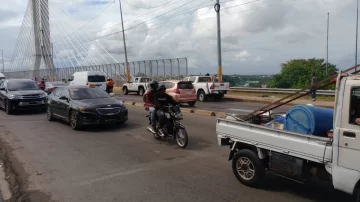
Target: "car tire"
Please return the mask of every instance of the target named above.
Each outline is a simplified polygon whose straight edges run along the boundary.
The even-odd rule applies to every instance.
[[[260,187],[263,182],[265,175],[265,169],[263,163],[258,157],[256,153],[250,150],[245,149],[243,150],[237,151],[232,160],[232,166],[233,172],[237,179],[243,184],[250,187]]]
[[[128,95],[128,91],[127,87],[123,87],[123,93],[124,95]]]
[[[194,102],[188,102],[188,104],[191,108],[192,107],[195,105],[196,101],[192,101]]]
[[[197,95],[197,99],[202,102],[205,101],[206,101],[206,95],[204,91],[202,90],[200,90]]]
[[[69,114],[69,121],[70,125],[73,130],[78,130],[80,128],[79,125],[78,116],[78,112],[75,110],[71,110]]]
[[[53,114],[50,106],[48,106],[46,110],[47,112],[47,120],[49,121],[53,121],[54,119],[53,118]]]
[[[6,100],[5,103],[5,112],[9,115],[11,115],[13,112],[12,106],[13,107],[11,102],[8,100]]]
[[[142,87],[140,87],[138,93],[138,95],[143,96],[145,92],[144,88]]]

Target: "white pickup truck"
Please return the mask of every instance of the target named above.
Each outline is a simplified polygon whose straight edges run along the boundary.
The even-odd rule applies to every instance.
[[[224,96],[230,88],[230,83],[220,82],[215,82],[215,81],[212,77],[208,76],[188,76],[183,79],[183,81],[190,81],[192,82],[197,93],[197,99],[200,101],[205,101],[208,97],[212,97],[217,100],[219,100],[224,97]]]
[[[126,95],[130,92],[136,92],[138,95],[143,96],[148,87],[148,84],[153,80],[149,77],[134,77],[129,81],[131,82],[124,83],[122,88],[124,96],[125,95]]]
[[[258,125],[239,120],[217,119],[216,128],[218,142],[219,146],[230,145],[230,150],[229,160],[232,160],[232,165],[233,173],[240,182],[248,186],[256,187],[262,183],[266,171],[270,171],[279,176],[303,183],[314,179],[327,181],[332,184],[335,189],[351,194],[355,195],[356,202],[360,202],[360,126],[353,123],[351,116],[351,109],[359,108],[360,102],[360,75],[339,75],[337,79],[333,127],[333,137],[320,137],[281,130]]]

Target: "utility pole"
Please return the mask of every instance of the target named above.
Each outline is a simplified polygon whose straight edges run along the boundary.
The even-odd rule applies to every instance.
[[[5,70],[4,66],[5,68],[4,64],[3,51],[4,50],[0,50],[1,51],[2,61],[2,72],[6,72],[5,71],[4,68]]]
[[[125,64],[126,72],[127,82],[131,81],[130,80],[130,74],[128,66],[128,62],[127,51],[126,46],[125,33],[123,20],[122,9],[121,4],[121,0],[119,0],[120,10],[121,19],[122,27],[123,38],[124,48],[125,56],[125,60],[126,66]]]
[[[216,5],[215,3],[214,8],[217,14],[217,37],[218,55],[218,81],[221,82],[222,82],[222,64],[221,47],[221,32],[220,15],[220,5],[219,0],[216,0]]]
[[[327,14],[327,43],[326,58],[326,76],[328,72],[328,50],[329,36],[329,11]]]
[[[355,58],[355,67],[358,63],[357,64],[357,59],[358,43],[358,22],[359,6],[359,0],[357,0],[357,9],[356,24],[356,43]],[[355,72],[357,69],[358,68],[355,68]]]

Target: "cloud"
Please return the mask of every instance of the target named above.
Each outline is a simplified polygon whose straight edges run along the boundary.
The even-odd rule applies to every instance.
[[[224,74],[272,74],[280,71],[279,64],[294,58],[324,58],[326,54],[326,28],[327,12],[330,12],[329,61],[337,65],[341,69],[354,64],[356,2],[349,0],[294,1],[266,0],[253,1],[249,0],[235,0],[221,4],[221,37]],[[148,60],[181,57],[187,57],[191,73],[217,73],[217,33],[216,14],[213,8],[213,1],[191,1],[184,5],[188,1],[172,0],[132,0],[123,3],[126,43],[129,61]],[[109,0],[77,0],[71,1],[49,0],[51,11],[50,19],[51,37],[54,43],[54,51],[56,55],[56,64],[63,66],[73,63],[77,64],[106,63],[124,62],[124,49],[118,2],[113,3]],[[0,43],[6,57],[11,59],[26,7],[25,1],[17,0],[10,1],[0,0]]]

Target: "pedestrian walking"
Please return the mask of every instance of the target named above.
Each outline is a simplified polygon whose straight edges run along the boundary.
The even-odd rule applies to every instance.
[[[312,74],[311,83],[310,94],[312,98],[312,101],[316,101],[316,93],[317,85],[317,81],[315,73]]]

